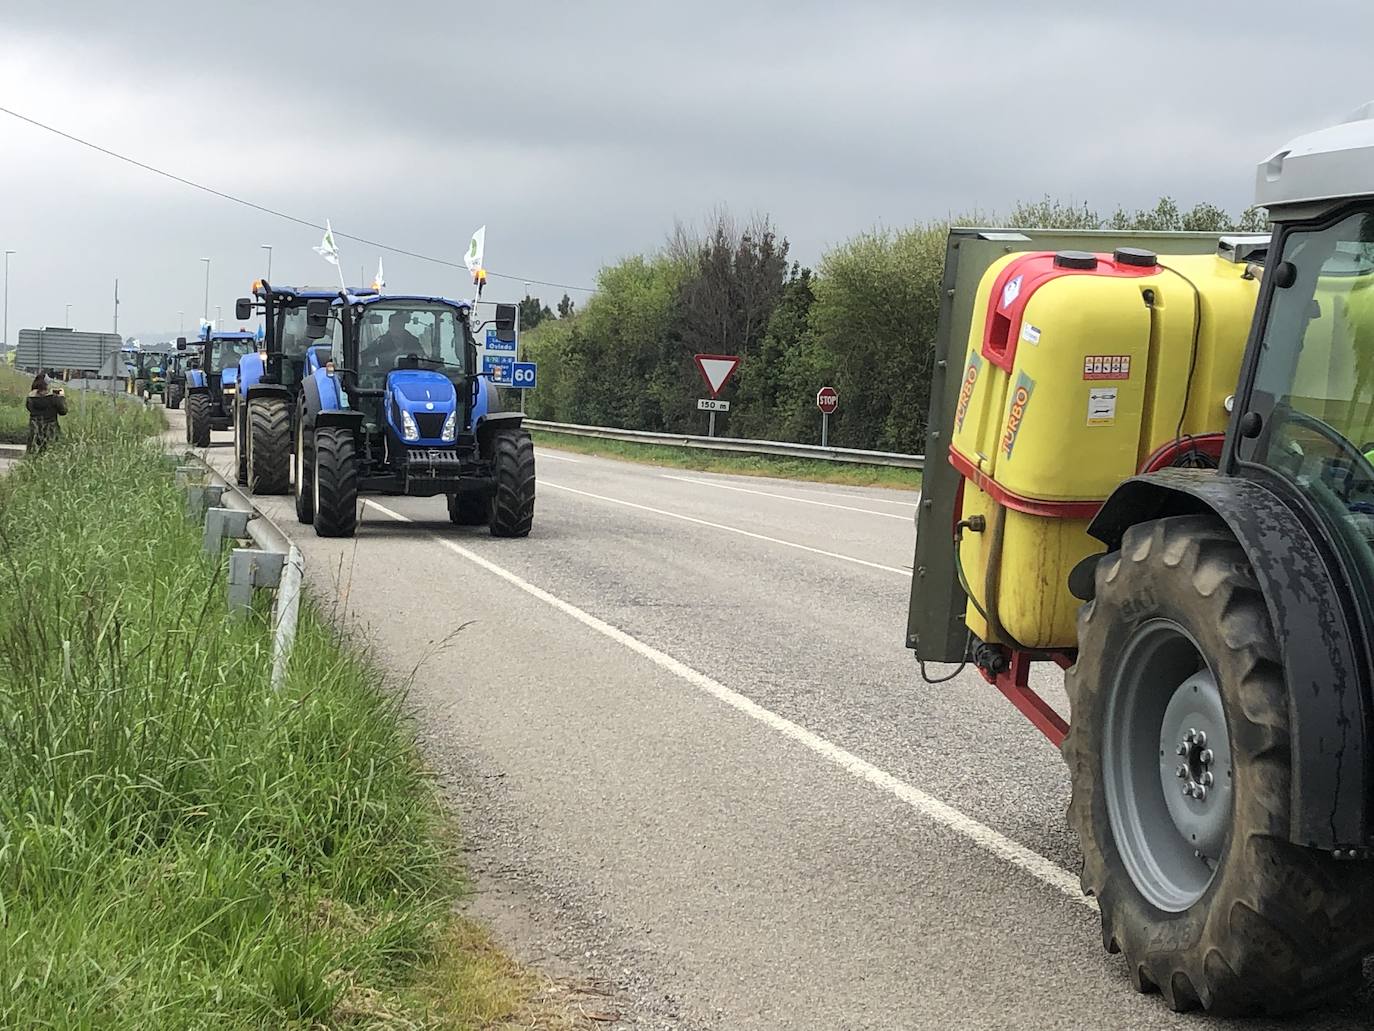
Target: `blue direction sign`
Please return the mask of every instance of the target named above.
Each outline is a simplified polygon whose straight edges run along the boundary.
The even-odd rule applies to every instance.
[[[517,348],[517,340],[502,341],[497,338],[497,331],[493,328],[487,328],[484,348],[487,353],[503,352],[515,355]]]
[[[512,385],[513,377],[514,356],[504,355],[486,355],[483,359],[483,372],[490,375],[490,383],[507,386]]]
[[[514,362],[512,369],[512,379],[510,386],[519,389],[530,389],[536,386],[537,374],[537,364],[533,362]]]

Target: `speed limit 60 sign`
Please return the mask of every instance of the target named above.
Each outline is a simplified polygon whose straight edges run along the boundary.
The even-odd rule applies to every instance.
[[[510,385],[517,389],[530,389],[536,387],[537,373],[537,364],[532,362],[516,362],[512,365]]]
[[[838,392],[832,386],[824,386],[818,392],[816,398],[816,404],[821,413],[826,415],[833,414],[838,408]]]

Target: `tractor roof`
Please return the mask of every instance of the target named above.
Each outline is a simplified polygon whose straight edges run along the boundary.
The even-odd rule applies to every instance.
[[[299,287],[283,286],[269,286],[274,298],[287,298],[309,300],[336,300],[341,288],[310,286]],[[365,297],[375,295],[376,291],[370,288],[347,288],[350,296],[357,297]],[[261,298],[265,293],[265,284],[260,280],[253,283],[253,294]]]
[[[1374,196],[1374,101],[1356,111],[1343,123],[1299,136],[1272,154],[1257,167],[1255,204],[1269,208],[1271,217],[1277,221],[1305,218],[1354,198]]]
[[[397,303],[414,303],[437,304],[465,310],[470,310],[472,306],[471,302],[464,300],[458,300],[437,296],[392,294],[356,297],[357,304],[370,305],[376,304],[385,305]]]

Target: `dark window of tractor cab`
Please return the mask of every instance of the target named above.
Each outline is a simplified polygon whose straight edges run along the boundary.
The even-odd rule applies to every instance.
[[[369,304],[359,324],[360,387],[380,388],[399,358],[413,355],[420,359],[418,367],[451,374],[465,368],[465,321],[460,312],[446,306],[398,301],[393,304]]]
[[[216,340],[211,342],[209,362],[209,372],[214,373],[222,372],[224,368],[236,366],[240,358],[249,353],[254,349],[253,341],[245,339],[235,340]]]
[[[1240,444],[1240,458],[1265,466],[1289,482],[1314,504],[1369,596],[1374,598],[1374,208],[1360,208],[1326,226],[1290,232],[1279,255],[1270,256],[1266,275],[1275,276],[1280,261],[1293,265],[1293,285],[1275,288],[1267,318],[1249,408],[1266,417],[1259,438]]]

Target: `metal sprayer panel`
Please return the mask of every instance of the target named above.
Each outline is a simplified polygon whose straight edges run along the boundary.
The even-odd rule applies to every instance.
[[[110,355],[119,353],[123,340],[118,334],[105,332],[83,332],[60,328],[20,329],[15,363],[18,367],[28,369],[67,369],[96,370],[105,365]]]

